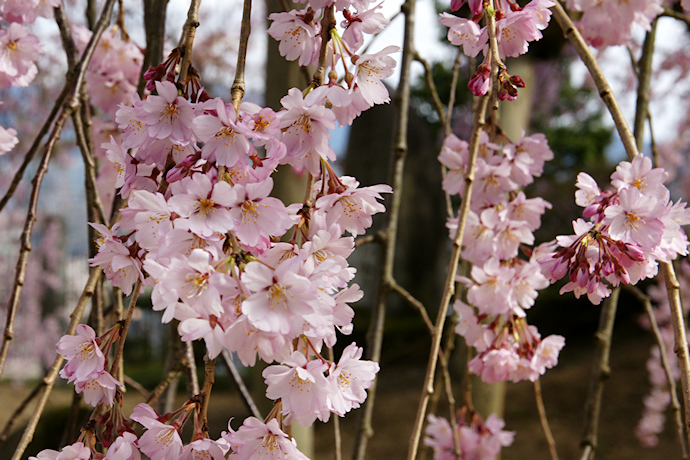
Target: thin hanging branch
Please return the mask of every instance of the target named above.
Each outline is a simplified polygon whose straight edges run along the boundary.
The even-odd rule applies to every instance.
[[[225,348],[222,353],[223,362],[231,373],[235,384],[242,397],[242,400],[255,418],[262,420],[263,418],[248,389],[244,383],[240,374],[233,362],[231,357],[228,351]]]
[[[41,383],[40,396],[31,418],[27,425],[11,460],[20,460],[24,452],[31,441],[39,420],[42,414],[57,377],[63,361],[63,357],[58,355]],[[76,331],[77,326],[80,322],[87,304],[94,293],[96,285],[102,274],[100,267],[91,267],[89,278],[77,304],[70,317],[70,323],[66,331],[65,335],[74,335]]]
[[[604,383],[610,376],[609,356],[613,329],[620,291],[620,287],[615,287],[612,292],[610,297],[603,302],[601,310],[598,330],[595,335],[597,342],[597,353],[593,368],[589,391],[585,406],[585,427],[581,443],[582,451],[581,460],[588,460],[594,457],[598,442],[598,427],[603,393]]]
[[[380,361],[387,300],[393,278],[393,270],[403,188],[403,176],[405,161],[408,149],[407,137],[409,118],[411,67],[414,54],[414,35],[416,0],[406,0],[401,9],[405,17],[405,22],[399,83],[394,99],[397,115],[394,127],[391,175],[390,182],[394,192],[387,213],[383,251],[379,272],[379,282],[375,304],[370,325],[367,334],[367,359],[377,362]],[[374,379],[372,386],[368,389],[368,397],[362,412],[353,448],[352,459],[357,460],[364,460],[369,439],[373,436],[372,420],[378,379]]]
[[[580,34],[577,30],[561,5],[557,3],[551,8],[554,16],[568,38],[574,46],[590,73],[613,119],[617,130],[630,160],[639,154],[636,141],[621,111],[610,87],[597,63]],[[689,386],[690,374],[690,354],[686,334],[684,315],[680,299],[680,289],[672,263],[662,262],[661,266],[667,289],[674,333],[675,349],[680,364],[683,400],[685,432],[690,445],[690,390]]]
[[[443,329],[445,322],[447,309],[455,290],[455,279],[461,252],[461,244],[469,212],[475,175],[475,171],[479,148],[479,142],[480,134],[485,124],[485,114],[490,96],[484,96],[476,102],[473,128],[469,148],[469,161],[465,183],[465,194],[463,198],[459,214],[457,232],[453,241],[453,248],[445,281],[443,293],[435,325],[424,384],[409,445],[408,460],[412,460],[416,457],[427,407],[429,399],[434,390],[434,377]]]
[[[533,384],[536,402],[540,418],[540,420],[547,442],[552,460],[558,460],[558,457],[555,440],[552,433],[549,425],[543,400],[540,379],[536,379]]]
[[[121,329],[117,347],[115,351],[110,369],[110,375],[118,375],[124,348],[125,341],[126,339],[131,321],[141,289],[142,284],[141,279],[138,278],[131,295],[129,304],[125,318],[122,321],[122,329]]]
[[[36,212],[40,188],[56,143],[59,138],[66,121],[74,111],[78,109],[80,104],[78,96],[84,81],[87,68],[99,39],[108,24],[115,0],[107,0],[104,6],[96,28],[79,61],[69,72],[72,78],[68,77],[63,90],[65,94],[56,119],[45,147],[45,151],[34,178],[29,207],[21,238],[21,245],[17,262],[13,287],[6,309],[7,315],[2,347],[0,351],[0,376],[2,376],[10,344],[14,335],[14,323],[21,293],[25,280],[25,276],[29,253],[31,249],[31,236],[36,216]],[[40,143],[41,136],[35,140],[35,144]]]
[[[681,450],[683,460],[688,458],[688,450],[683,431],[683,426],[680,403],[678,399],[676,382],[670,367],[670,363],[666,350],[666,345],[664,341],[656,319],[652,306],[651,299],[636,286],[626,285],[625,288],[634,295],[643,304],[646,313],[650,321],[651,328],[660,351],[660,357],[663,368],[667,378],[671,400],[674,416],[674,420]]]
[[[414,59],[424,67],[424,73],[425,81],[430,92],[434,108],[439,118],[439,122],[443,123],[446,118],[445,110],[441,101],[433,78],[431,64],[425,59],[415,50],[414,55]]]
[[[239,46],[235,77],[234,81],[231,88],[231,101],[237,112],[238,111],[243,97],[246,91],[245,82],[245,70],[248,41],[251,31],[251,14],[252,0],[244,0],[242,20],[241,25]]]
[[[334,460],[342,460],[342,441],[340,425],[340,417],[332,417],[331,423],[334,429]],[[331,361],[331,362],[335,362],[334,352],[332,348],[327,348],[327,359]]]
[[[645,123],[648,117],[648,111],[652,71],[653,55],[658,19],[651,22],[651,28],[646,34],[642,49],[642,53],[637,65],[638,89],[637,93],[635,117],[633,127],[634,136],[636,140],[636,144],[638,151],[642,152],[644,141],[644,131]]]

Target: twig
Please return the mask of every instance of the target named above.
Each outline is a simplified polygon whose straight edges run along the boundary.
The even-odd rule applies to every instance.
[[[146,400],[151,396],[151,392],[148,391],[142,384],[138,382],[128,375],[124,375],[123,381],[126,385],[131,387],[141,394]]]
[[[498,95],[500,86],[499,83],[499,71],[505,68],[505,64],[501,61],[498,47],[498,43],[496,35],[496,20],[493,0],[488,0],[490,11],[487,11],[487,26],[489,38],[489,46],[491,58],[491,77],[492,89],[491,93],[492,101],[492,108],[494,112],[498,110]]]
[[[203,387],[200,394],[203,396],[202,403],[199,415],[199,420],[200,426],[203,432],[208,436],[208,421],[207,417],[212,387],[215,381],[215,373],[216,363],[215,359],[209,359],[207,353],[204,357],[205,370]]]
[[[681,21],[686,23],[689,27],[690,25],[690,17],[689,17],[682,13],[673,10],[664,5],[663,7],[664,9],[663,13],[660,15],[663,16],[670,17]]]
[[[443,122],[445,137],[448,137],[452,132],[452,114],[454,109],[456,90],[459,77],[459,72],[461,59],[464,54],[461,48],[459,48],[453,65],[448,104],[446,110],[446,116]],[[447,217],[452,218],[454,215],[450,193],[444,192],[444,196],[445,200]],[[447,167],[441,163],[441,174],[443,179],[445,179],[447,172]]]
[[[121,329],[117,347],[115,351],[110,369],[110,375],[118,375],[125,342],[127,336],[133,313],[135,309],[139,294],[141,290],[141,279],[137,279],[137,281],[132,292],[126,315],[123,320],[122,329]]]
[[[452,70],[449,98],[448,104],[446,110],[446,117],[443,121],[444,125],[444,132],[447,137],[452,131],[452,115],[455,103],[456,90],[459,77],[459,72],[461,60],[464,55],[461,48],[459,48],[454,63]]]
[[[558,460],[558,456],[555,441],[550,428],[546,414],[542,394],[540,379],[536,379],[533,383],[536,401],[541,423],[549,448],[550,453],[552,460]]]
[[[581,443],[582,451],[581,460],[588,460],[592,458],[597,447],[599,418],[604,387],[604,383],[610,376],[609,360],[612,334],[618,302],[620,287],[615,287],[611,295],[602,305],[598,329],[595,335],[597,342],[597,353],[593,368],[589,391],[585,407],[585,427]]]
[[[188,395],[189,393],[190,398],[200,393],[199,382],[197,372],[197,367],[192,342],[184,342],[183,354],[184,358],[183,361],[185,365],[185,370],[187,381]]]
[[[31,251],[31,235],[36,216],[38,197],[42,180],[48,168],[48,164],[56,143],[67,119],[79,106],[78,94],[84,81],[85,73],[98,41],[106,27],[112,12],[114,0],[107,0],[104,6],[96,28],[79,61],[70,73],[74,78],[68,78],[63,89],[66,93],[58,111],[57,118],[45,147],[45,152],[34,177],[29,207],[22,234],[20,251],[16,268],[13,289],[7,304],[7,317],[2,347],[0,351],[0,376],[2,376],[9,347],[14,335],[14,323],[20,295],[24,284],[29,252]],[[37,146],[42,135],[34,141]]]
[[[405,22],[399,84],[394,98],[397,115],[394,127],[391,175],[390,182],[394,191],[387,216],[387,222],[384,232],[386,236],[379,273],[379,284],[372,318],[367,334],[367,359],[380,362],[387,299],[390,288],[390,280],[394,279],[393,270],[403,188],[403,176],[405,160],[408,150],[407,137],[409,118],[411,68],[414,52],[414,31],[416,0],[406,0],[401,9],[405,16]],[[352,455],[353,460],[364,460],[368,442],[373,435],[372,423],[377,383],[375,378],[373,384],[368,391],[368,397],[363,409],[354,443]]]
[[[561,5],[557,2],[552,8],[553,14],[568,38],[572,42],[589,71],[614,121],[615,126],[624,145],[629,159],[632,160],[638,153],[636,142],[611,90],[596,61],[577,30]],[[675,348],[679,360],[682,386],[685,430],[690,443],[690,390],[689,386],[690,362],[684,317],[680,297],[680,288],[672,264],[663,261],[661,265],[668,293],[674,332]]]
[[[225,348],[222,353],[223,362],[231,373],[236,386],[242,397],[242,399],[245,405],[250,411],[255,418],[262,420],[262,416],[251,395],[251,394],[244,383],[240,374],[233,362],[231,357],[228,351]]]
[[[197,27],[200,25],[198,12],[200,3],[201,0],[191,0],[189,9],[188,10],[187,19],[183,27],[183,30],[179,46],[182,56],[182,61],[180,65],[180,70],[178,79],[178,83],[183,87],[186,85],[189,68],[191,64],[191,56],[193,43]]]
[[[485,114],[490,96],[484,96],[476,102],[473,128],[469,148],[470,157],[465,180],[465,194],[463,198],[458,218],[458,225],[457,232],[453,241],[453,248],[445,281],[443,293],[436,320],[425,378],[409,446],[408,460],[413,460],[416,456],[427,406],[430,396],[434,390],[434,376],[441,339],[446,316],[446,312],[455,289],[454,284],[461,252],[461,245],[470,208],[475,175],[475,171],[479,148],[479,142],[480,134],[485,124]]]
[[[164,378],[149,395],[146,402],[148,404],[151,406],[155,405],[162,394],[167,389],[171,382],[178,378],[184,369],[182,362],[178,361],[174,368],[169,371]]]
[[[646,34],[642,50],[642,54],[637,64],[638,89],[637,94],[635,117],[633,126],[633,130],[637,148],[640,153],[643,149],[645,120],[646,121],[648,117],[648,111],[650,91],[654,45],[657,27],[657,19],[652,21],[650,30]]]
[[[246,91],[245,82],[245,69],[248,41],[251,31],[251,14],[252,0],[244,0],[242,20],[241,25],[239,46],[235,77],[234,81],[231,88],[231,97],[232,103],[236,111],[238,111],[243,97]]]
[[[34,387],[34,388],[20,403],[14,411],[6,423],[4,428],[0,434],[0,449],[7,439],[10,432],[11,432],[14,425],[23,412],[32,400],[38,395],[40,391],[43,386],[43,381]]]
[[[600,96],[606,105],[612,117],[617,130],[622,141],[629,159],[632,160],[638,153],[635,139],[616,100],[612,90],[601,70],[595,58],[584,41],[582,37],[563,8],[557,1],[552,8],[553,16],[557,21],[567,37],[572,43],[596,84]]]
[[[688,376],[690,368],[690,359],[688,353],[688,347],[684,317],[680,296],[680,286],[676,277],[672,263],[663,263],[661,266],[667,290],[671,312],[671,317],[674,334],[675,345],[674,349],[678,358],[681,371],[681,379],[683,399],[685,432],[688,442],[690,446],[690,391],[688,385]]]
[[[340,417],[334,415],[331,422],[333,426],[334,432],[334,456],[335,460],[342,460],[342,441],[340,425]],[[331,362],[335,362],[334,353],[332,348],[327,348],[327,357]]]
[[[38,422],[42,414],[53,387],[60,368],[63,361],[63,357],[58,355],[41,383],[42,391],[29,423],[27,425],[11,460],[20,460],[22,455],[31,441]],[[102,270],[98,267],[92,267],[90,270],[90,275],[78,302],[74,310],[70,316],[70,323],[66,331],[66,335],[74,335],[76,328],[80,321],[89,300],[93,294],[98,280],[102,274]]]
[[[657,342],[660,352],[660,359],[668,381],[671,400],[671,405],[673,409],[676,426],[683,459],[688,459],[688,450],[683,431],[683,427],[680,404],[677,393],[676,386],[676,382],[671,370],[665,344],[654,313],[652,308],[651,299],[636,286],[626,285],[625,288],[629,291],[643,304],[650,321],[651,328]]]
[[[428,315],[426,307],[417,299],[410,293],[406,289],[399,285],[395,279],[391,279],[389,282],[389,288],[393,291],[397,293],[409,304],[419,313],[428,329],[431,334],[434,328]]]
[[[425,59],[415,50],[414,54],[414,58],[417,62],[421,63],[424,68],[424,73],[425,81],[430,92],[433,104],[437,114],[440,123],[444,123],[446,116],[445,110],[439,96],[435,83],[433,79],[432,70],[429,62]]]
[[[323,18],[321,22],[321,44],[319,58],[319,63],[316,70],[313,75],[311,84],[317,87],[323,84],[325,80],[325,70],[327,66],[328,49],[331,38],[331,30],[336,27],[335,10],[335,5],[324,8]]]

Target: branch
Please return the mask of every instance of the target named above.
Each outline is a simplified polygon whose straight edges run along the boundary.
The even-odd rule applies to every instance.
[[[342,460],[342,441],[340,425],[340,417],[337,416],[332,418],[331,424],[332,423],[334,430],[334,460]],[[327,357],[331,362],[335,362],[334,352],[332,348],[327,348]]]
[[[200,393],[200,390],[197,372],[197,367],[192,342],[184,342],[183,356],[184,356],[183,362],[185,365],[185,369],[187,380],[188,393],[190,398]]]
[[[403,176],[405,160],[408,150],[407,139],[410,99],[411,64],[414,54],[414,31],[416,0],[406,0],[402,7],[405,18],[405,23],[399,83],[394,99],[395,106],[398,112],[394,127],[391,176],[390,182],[394,191],[387,216],[387,223],[384,231],[385,235],[376,301],[367,335],[367,359],[380,362],[387,299],[390,288],[389,282],[394,279],[393,270],[403,188]],[[352,458],[356,460],[364,460],[368,442],[373,435],[372,422],[377,383],[376,377],[368,391],[368,397],[363,410],[353,448]]]
[[[204,383],[200,394],[203,396],[201,409],[199,415],[199,419],[200,427],[205,435],[208,435],[208,421],[207,417],[212,387],[215,381],[215,373],[216,363],[215,359],[209,359],[208,354],[204,357],[205,369]]]
[[[688,376],[690,372],[690,359],[688,353],[688,345],[684,318],[684,314],[680,298],[680,288],[672,263],[662,263],[662,270],[668,294],[675,345],[675,351],[679,362],[681,373],[681,378],[686,434],[688,441],[688,445],[690,445],[690,391],[688,385]]]
[[[263,418],[251,395],[251,394],[244,383],[240,374],[233,362],[231,357],[226,348],[222,352],[223,362],[231,373],[236,386],[242,397],[242,399],[245,405],[250,411],[255,418],[262,420]]]
[[[417,299],[410,293],[406,289],[399,285],[395,279],[388,280],[389,287],[391,290],[397,293],[411,306],[419,313],[428,329],[431,334],[434,328],[428,315],[426,307]]]
[[[674,11],[666,6],[664,4],[663,8],[664,10],[661,16],[663,16],[670,17],[681,21],[686,23],[689,27],[690,25],[690,17],[689,17],[682,13]]]
[[[545,410],[542,394],[540,379],[536,379],[533,383],[536,401],[541,423],[547,442],[552,460],[558,460],[558,456],[555,441],[551,432]]]
[[[17,447],[13,455],[12,460],[20,460],[28,445],[31,441],[39,420],[42,414],[53,387],[60,368],[63,361],[63,357],[58,355],[41,383],[42,390],[38,401],[31,418],[25,429]],[[98,267],[92,267],[90,270],[90,275],[78,302],[74,310],[70,316],[70,323],[66,331],[65,335],[74,335],[76,331],[77,326],[80,322],[86,306],[93,294],[97,283],[103,271]]]
[[[646,34],[642,50],[642,54],[637,64],[638,89],[637,94],[635,117],[633,126],[637,149],[642,152],[644,143],[644,132],[645,122],[648,117],[648,111],[651,80],[654,45],[657,27],[657,19],[651,22],[651,28]]]
[[[0,376],[2,376],[10,344],[14,335],[14,324],[20,296],[25,280],[26,267],[28,262],[28,256],[31,249],[31,235],[36,216],[36,209],[42,181],[48,168],[48,164],[67,118],[79,107],[78,95],[84,82],[85,73],[98,41],[107,26],[115,0],[107,0],[104,6],[96,28],[79,61],[70,72],[73,78],[68,77],[63,88],[64,98],[58,110],[57,118],[45,147],[45,152],[34,177],[29,207],[21,238],[21,245],[15,273],[14,283],[10,297],[7,304],[7,317],[2,347],[0,351]],[[42,135],[34,141],[37,149]]]
[[[131,377],[127,375],[123,375],[123,381],[126,385],[131,387],[141,394],[145,398],[147,399],[151,397],[151,393],[140,383],[135,380]]]
[[[674,414],[674,420],[676,424],[677,432],[683,459],[688,459],[688,449],[684,438],[680,404],[678,398],[675,379],[671,370],[670,365],[666,351],[666,347],[653,310],[650,298],[638,288],[636,286],[626,285],[625,288],[634,295],[642,303],[649,318],[651,327],[660,351],[660,357],[667,379],[669,386],[669,391]]]
[[[44,384],[42,380],[20,403],[14,411],[6,423],[4,428],[0,434],[0,447],[1,449],[9,435],[14,425],[23,412],[28,406],[28,405],[39,393]]]
[[[140,97],[144,94],[146,81],[143,77],[145,71],[163,61],[163,47],[165,35],[165,19],[168,0],[144,0],[144,22],[146,37],[146,47],[139,80],[137,87],[137,91]]]
[[[500,89],[499,80],[499,70],[505,69],[505,64],[501,61],[498,49],[498,43],[496,35],[496,20],[493,0],[487,0],[491,11],[486,11],[488,24],[487,26],[489,38],[489,47],[491,58],[491,83],[492,89],[491,93],[492,101],[492,107],[493,111],[498,111],[498,94]]]
[[[595,335],[597,342],[597,354],[591,377],[589,393],[585,406],[585,427],[581,443],[582,451],[581,460],[588,460],[594,457],[594,452],[597,447],[599,418],[604,387],[604,383],[610,376],[609,360],[612,334],[618,302],[620,287],[615,287],[611,295],[602,305],[598,329]]]
[[[425,81],[430,92],[433,104],[440,122],[443,123],[446,118],[446,114],[438,93],[435,83],[433,79],[432,70],[429,62],[425,59],[415,50],[414,55],[414,59],[420,63],[421,63],[424,68]]]
[[[434,376],[446,314],[450,301],[454,293],[454,284],[461,252],[461,244],[465,229],[471,201],[475,175],[476,164],[478,155],[480,134],[485,124],[485,114],[490,96],[484,96],[478,100],[475,107],[473,128],[469,148],[469,162],[467,170],[465,191],[458,218],[458,228],[453,243],[453,248],[444,285],[444,289],[436,320],[423,388],[409,445],[408,460],[413,460],[416,456],[427,406],[430,396],[434,390]]]
[[[118,375],[125,342],[127,336],[133,313],[136,307],[136,303],[140,292],[142,283],[138,278],[131,295],[129,304],[125,318],[123,320],[122,327],[118,341],[118,345],[115,351],[110,369],[110,375]]]
[[[183,30],[179,46],[182,57],[182,61],[180,65],[180,71],[178,79],[178,83],[184,87],[186,84],[189,68],[191,64],[191,53],[196,30],[200,24],[199,21],[198,11],[201,0],[191,0],[189,9],[188,10],[187,19],[183,27]]]
[[[251,14],[252,0],[244,0],[243,11],[241,26],[238,54],[235,77],[231,90],[231,97],[233,106],[238,113],[241,102],[246,90],[245,85],[245,67],[248,41],[251,31]]]
[[[184,369],[182,362],[178,361],[174,368],[169,371],[166,376],[154,389],[147,398],[146,403],[151,406],[155,405],[160,397],[169,385],[173,381],[178,378]]]
[[[595,83],[601,97],[605,103],[612,117],[617,130],[626,150],[629,160],[631,160],[639,153],[637,148],[635,139],[615,98],[612,90],[594,57],[587,45],[560,3],[557,2],[552,8],[552,13],[567,37],[575,47],[581,59],[587,68]]]

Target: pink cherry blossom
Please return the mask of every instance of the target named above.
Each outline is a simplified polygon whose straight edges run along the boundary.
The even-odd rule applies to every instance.
[[[395,60],[388,55],[400,51],[398,46],[389,46],[378,52],[371,54],[367,54],[354,58],[353,61],[356,67],[354,72],[356,83],[360,90],[363,97],[370,105],[386,103],[390,101],[389,95],[387,89],[381,80],[392,75],[396,64]]]
[[[14,22],[6,29],[0,29],[0,82],[4,87],[17,86],[27,86],[33,79],[37,71],[36,67],[34,63],[38,58],[42,51],[38,39],[35,35],[29,34],[29,29],[25,26]]]
[[[108,371],[103,371],[96,375],[91,374],[87,379],[77,381],[75,384],[76,393],[79,394],[83,393],[85,402],[95,407],[102,404],[112,406],[116,390],[122,383],[116,380]]]
[[[304,10],[292,10],[288,12],[272,13],[268,16],[269,20],[273,21],[268,30],[269,35],[280,42],[279,47],[280,54],[290,61],[298,60],[299,66],[306,66],[313,63],[314,59],[318,59],[318,51],[320,47],[321,39],[320,34],[320,23],[314,20],[314,10],[310,8]]]
[[[311,426],[317,418],[322,421],[327,422],[330,416],[330,410],[327,403],[331,386],[323,373],[328,369],[328,364],[317,359],[308,361],[302,352],[296,351],[280,365],[273,365],[266,368],[262,374],[267,385],[266,396],[271,400],[281,399],[282,412],[285,417],[285,423],[290,424],[296,422],[303,426]]]
[[[69,361],[61,372],[61,376],[67,376],[72,380],[83,381],[92,376],[98,375],[104,370],[105,358],[96,338],[95,332],[89,325],[79,324],[76,330],[76,335],[72,336],[67,335],[62,337],[57,344],[56,348],[58,353],[64,356]]]
[[[124,432],[110,445],[103,460],[141,460],[141,455],[138,448],[136,446],[137,437],[134,433],[128,432]]]
[[[150,137],[159,139],[170,138],[173,142],[185,144],[193,140],[193,129],[194,111],[192,105],[185,99],[178,95],[178,89],[172,82],[156,82],[156,90],[159,96],[150,96],[141,103],[142,116],[140,120],[148,125],[147,132]]]
[[[330,393],[330,406],[332,411],[341,416],[353,409],[357,408],[363,403],[367,396],[366,391],[373,383],[375,377],[379,370],[378,363],[371,361],[361,360],[363,349],[358,347],[353,343],[345,348],[337,365],[332,368],[327,379],[335,383],[336,391]]]
[[[230,443],[233,451],[228,458],[234,460],[268,460],[272,458],[284,460],[308,460],[308,458],[297,449],[296,442],[281,430],[277,420],[272,419],[265,423],[253,417],[248,417],[237,431],[233,431],[229,426],[229,433],[223,433],[223,437]]]
[[[12,150],[16,146],[19,141],[17,137],[17,132],[12,128],[5,128],[0,125],[0,156]]]

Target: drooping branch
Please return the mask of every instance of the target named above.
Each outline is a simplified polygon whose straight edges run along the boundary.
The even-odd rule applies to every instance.
[[[634,136],[636,140],[636,144],[638,151],[642,152],[644,141],[644,131],[645,123],[648,117],[648,111],[652,70],[653,52],[658,20],[656,18],[651,24],[651,28],[646,34],[642,49],[642,54],[637,64],[638,89],[637,93],[635,117],[633,127]]]
[[[7,304],[7,317],[2,347],[0,351],[0,376],[2,376],[10,344],[14,335],[14,325],[20,296],[25,280],[25,276],[29,253],[31,249],[31,236],[36,216],[36,212],[41,185],[56,143],[60,136],[66,120],[78,109],[80,104],[78,96],[84,81],[87,68],[97,44],[110,19],[115,0],[107,0],[104,6],[96,28],[93,33],[80,59],[69,73],[72,78],[68,77],[63,88],[64,97],[56,115],[56,119],[46,144],[44,154],[32,182],[32,189],[29,206],[21,238],[21,245],[15,272],[14,282],[11,294]],[[43,134],[34,141],[37,149]]]
[[[615,287],[612,292],[610,297],[603,302],[601,310],[598,330],[595,335],[597,342],[597,352],[591,378],[589,391],[585,406],[585,427],[581,443],[582,451],[581,460],[588,460],[594,457],[598,442],[598,432],[599,418],[605,381],[610,377],[609,359],[612,335],[620,290],[620,287]]]
[[[168,0],[144,0],[144,23],[146,38],[146,48],[144,55],[140,78],[137,87],[137,91],[140,97],[143,95],[145,87],[146,81],[143,77],[144,72],[163,61],[163,47],[165,35],[165,20]]]
[[[401,204],[403,191],[403,172],[408,149],[407,138],[409,118],[411,67],[414,56],[414,39],[416,0],[406,0],[402,6],[405,22],[399,84],[393,100],[397,114],[394,127],[392,154],[392,162],[390,183],[394,191],[386,217],[385,234],[382,257],[379,270],[379,281],[374,309],[367,335],[367,359],[377,362],[380,361],[387,300],[393,278],[393,270]],[[353,449],[352,459],[364,460],[368,442],[373,435],[372,423],[377,383],[376,378],[368,391],[368,397],[363,409]]]
[[[252,0],[244,0],[242,20],[241,25],[239,46],[235,77],[234,81],[231,88],[231,99],[236,111],[239,111],[241,101],[246,91],[245,82],[245,73],[246,57],[249,37],[251,32],[251,14]]]
[[[223,362],[231,373],[234,382],[240,394],[245,405],[250,411],[255,418],[262,419],[261,413],[255,403],[239,372],[234,364],[228,351],[225,348],[222,353]]]
[[[445,122],[446,116],[445,110],[441,101],[435,84],[433,78],[431,64],[425,59],[415,50],[414,56],[415,60],[424,66],[424,73],[425,81],[430,92],[434,108],[441,123]]]
[[[599,92],[600,96],[606,105],[612,117],[617,130],[625,148],[628,158],[631,160],[639,153],[637,148],[635,139],[615,98],[613,91],[584,40],[563,8],[557,1],[552,8],[553,15],[569,40],[573,44],[581,59],[587,68]]]
[[[668,390],[670,394],[676,428],[681,450],[683,460],[688,458],[688,450],[683,431],[683,426],[680,403],[678,399],[676,382],[671,369],[668,356],[666,352],[666,345],[664,341],[656,319],[656,316],[652,308],[651,299],[636,286],[627,285],[626,288],[643,304],[646,313],[650,321],[651,328],[660,351],[660,358],[669,386]]]
[[[459,213],[457,232],[453,240],[453,248],[445,281],[444,288],[433,333],[430,353],[422,392],[409,445],[408,460],[412,460],[416,457],[427,407],[429,399],[434,390],[434,377],[443,329],[447,315],[446,314],[451,299],[455,291],[455,279],[462,249],[461,244],[469,214],[475,175],[475,171],[479,148],[480,134],[485,124],[485,114],[490,96],[484,96],[478,100],[475,106],[473,128],[469,148],[469,159],[465,181],[465,192]]]
[[[138,278],[131,295],[128,307],[125,317],[122,321],[122,329],[121,329],[117,347],[115,350],[112,363],[110,369],[110,375],[118,375],[125,342],[131,321],[141,289],[141,279]]]
[[[558,460],[558,456],[555,441],[549,425],[543,400],[540,379],[536,379],[533,384],[536,402],[540,418],[540,420],[547,442],[552,460]]]
[[[623,115],[610,87],[593,55],[561,5],[557,3],[551,8],[554,16],[568,38],[573,44],[593,79],[601,97],[604,101],[613,119],[617,130],[630,160],[639,154],[636,141]],[[680,287],[677,281],[673,265],[668,262],[661,262],[661,266],[668,293],[674,332],[675,348],[681,371],[681,377],[683,400],[685,430],[690,443],[690,388],[688,387],[690,378],[690,354],[688,347],[684,315],[680,299]]]
[[[39,420],[42,414],[53,387],[64,358],[58,355],[41,383],[41,389],[39,398],[36,406],[20,440],[11,460],[20,460],[24,452],[31,441]],[[75,308],[70,316],[70,323],[66,331],[66,335],[74,335],[76,331],[77,326],[80,322],[86,306],[90,299],[93,295],[98,281],[101,277],[102,271],[99,267],[92,267],[90,270],[90,275]]]

